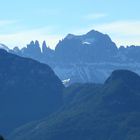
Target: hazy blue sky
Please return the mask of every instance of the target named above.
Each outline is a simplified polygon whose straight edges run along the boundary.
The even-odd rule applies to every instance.
[[[140,0],[72,0],[68,1],[64,0],[22,0],[24,1],[16,0],[2,0],[0,6],[1,4],[0,11],[0,42],[6,44],[10,47],[17,46],[23,47],[26,44],[31,40],[39,39],[40,41],[45,40],[50,47],[54,47],[57,42],[64,37],[67,33],[81,34],[85,33],[92,29],[98,30],[111,36],[112,40],[116,42],[118,46],[121,45],[128,45],[133,44],[140,45]]]

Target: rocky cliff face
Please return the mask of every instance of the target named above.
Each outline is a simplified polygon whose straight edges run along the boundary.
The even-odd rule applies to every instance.
[[[64,38],[64,40],[60,41],[57,45],[55,50],[56,52],[57,58],[64,62],[70,63],[81,62],[101,62],[112,61],[114,58],[114,56],[117,52],[117,48],[115,44],[116,43],[113,43],[109,36],[93,30],[84,35],[78,36],[69,34],[69,35]]]
[[[40,49],[38,40],[34,42],[32,41],[29,45],[28,43],[27,47],[20,50],[17,47],[12,50],[8,50],[11,52],[17,54],[21,56],[32,58],[47,64],[52,68],[62,81],[70,79],[69,81],[70,83],[81,82],[96,82],[103,83],[108,76],[110,75],[113,70],[118,69],[126,69],[134,71],[140,73],[139,69],[140,65],[140,59],[139,55],[140,51],[140,47],[138,46],[127,46],[126,49],[123,45],[118,49],[114,42],[111,39],[108,35],[99,32],[94,30],[91,30],[91,31],[83,35],[77,35],[69,34],[62,40],[56,45],[56,49],[55,50],[51,50],[46,44],[46,42],[43,42],[42,47],[42,49]]]

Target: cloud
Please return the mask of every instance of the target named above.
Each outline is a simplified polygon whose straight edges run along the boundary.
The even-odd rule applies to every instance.
[[[93,14],[89,14],[85,16],[84,15],[84,19],[89,20],[94,20],[103,18],[107,16],[106,14],[102,13],[91,13]]]
[[[113,33],[119,33],[119,34],[127,36],[129,35],[133,36],[131,35],[140,35],[140,30],[139,32],[140,26],[140,21],[116,21],[114,22],[101,24],[97,25],[94,25],[92,26],[103,31]]]
[[[140,45],[140,37],[139,39],[140,33],[140,20],[126,20],[122,21],[115,21],[106,23],[94,24],[87,27],[89,28],[77,30],[78,35],[79,34],[82,34],[91,30],[92,29],[94,29],[106,34],[108,34],[112,39],[118,46],[123,45]]]
[[[84,34],[92,29],[94,29],[106,34],[108,34],[112,39],[118,46],[122,45],[126,46],[127,45],[140,45],[140,30],[139,32],[140,26],[140,20],[126,20],[122,21],[116,21],[104,23],[96,24],[89,25],[87,28],[81,28],[71,31],[70,32],[70,33],[79,34]],[[21,48],[23,47],[32,40],[38,40],[41,42],[44,40],[46,40],[47,44],[48,45],[52,48],[56,48],[55,47],[59,40],[60,40],[65,37],[65,34],[60,32],[59,33],[55,33],[59,30],[54,27],[50,26],[48,26],[46,27],[41,28],[26,30],[20,30],[17,32],[0,34],[0,43],[3,43],[7,45],[11,48],[15,47],[13,46],[18,46]],[[1,22],[0,20],[0,26],[3,26],[7,24],[12,24],[16,22],[14,21],[9,21]]]
[[[18,21],[14,20],[0,20],[0,27],[6,26],[9,25],[14,24]]]
[[[49,27],[45,27],[43,28],[35,29],[23,31],[18,32],[10,34],[1,34],[0,37],[0,42],[5,44],[9,47],[12,48],[16,46],[19,46],[21,48],[27,45],[27,43],[28,43],[32,40],[39,40],[40,42],[44,42],[42,41],[46,40],[47,44],[48,45],[53,49],[60,39],[62,39],[62,36],[60,35],[51,33],[51,29]]]

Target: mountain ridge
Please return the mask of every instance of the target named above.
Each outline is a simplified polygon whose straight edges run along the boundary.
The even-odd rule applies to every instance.
[[[18,55],[11,54],[4,50],[0,50],[0,96],[1,100],[0,105],[0,109],[2,112],[0,116],[0,125],[1,123],[0,129],[1,133],[7,134],[15,128],[25,123],[35,120],[40,119],[45,116],[49,114],[53,111],[57,109],[61,106],[63,102],[62,97],[62,91],[64,87],[62,83],[49,66],[45,64],[36,61],[32,59],[19,57]]]
[[[69,140],[86,140],[96,139],[100,140],[104,139],[105,140],[138,140],[140,137],[139,133],[140,125],[139,117],[140,115],[140,107],[139,109],[140,101],[140,94],[135,90],[135,86],[125,86],[129,83],[126,83],[127,80],[123,81],[122,74],[125,78],[125,74],[131,77],[135,79],[135,78],[140,80],[140,76],[130,71],[124,70],[120,70],[115,72],[115,76],[119,76],[118,78],[122,78],[123,84],[122,82],[116,85],[117,78],[114,78],[110,81],[106,82],[102,85],[90,84],[82,84],[72,85],[66,88],[64,93],[65,95],[65,99],[66,103],[64,107],[60,110],[49,117],[45,119],[38,122],[34,122],[32,123],[16,129],[9,137],[9,139],[20,140],[35,140],[39,139],[43,140],[47,139],[48,140],[59,140],[57,139],[65,140],[66,138]],[[108,78],[109,80],[113,75],[114,77],[114,73]],[[140,86],[140,82],[138,82],[139,87]]]
[[[127,69],[135,72],[139,74],[140,74],[140,57],[139,55],[140,51],[140,47],[138,46],[127,46],[126,49],[123,45],[119,48],[118,49],[116,45],[107,34],[104,34],[94,30],[92,30],[87,33],[83,35],[79,35],[69,34],[57,44],[55,50],[50,49],[47,45],[45,41],[44,41],[42,45],[42,49],[38,46],[41,46],[38,41],[32,41],[25,47],[21,49],[17,47],[12,50],[9,50],[9,52],[25,57],[31,58],[41,62],[49,65],[55,72],[59,78],[63,81],[70,79],[69,84],[80,82],[84,83],[89,82],[99,83],[103,83],[108,76],[116,69]]]

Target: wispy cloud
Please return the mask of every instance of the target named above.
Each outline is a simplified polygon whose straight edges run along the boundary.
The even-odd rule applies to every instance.
[[[0,27],[6,26],[9,25],[14,24],[18,21],[14,20],[0,20]]]
[[[96,24],[90,25],[86,28],[78,29],[79,30],[70,31],[70,33],[79,34],[83,34],[93,29],[97,30],[101,32],[109,35],[112,39],[118,46],[123,45],[140,45],[140,30],[139,32],[140,26],[140,20],[127,20],[123,21],[117,21],[105,23]],[[40,28],[27,30],[20,30],[17,32],[4,34],[0,34],[0,43],[4,43],[10,47],[18,46],[21,47],[26,46],[26,44],[32,40],[38,40],[41,42],[44,40],[46,40],[47,44],[52,48],[54,48],[60,39],[64,38],[65,34],[61,33],[62,32],[56,33],[57,28],[49,26],[47,27]],[[3,22],[0,22],[0,27],[5,25],[6,24],[12,24],[15,22],[13,21],[7,21]]]
[[[119,33],[119,34],[127,36],[129,35],[133,36],[131,35],[140,35],[140,29],[139,31],[140,27],[140,20],[137,21],[133,20],[135,21],[131,20],[133,21],[129,20],[131,21],[116,21],[114,22],[101,24],[97,25],[94,25],[92,26],[100,30],[110,33]]]
[[[62,39],[62,36],[57,34],[53,34],[51,31],[51,28],[47,27],[42,28],[23,31],[18,32],[10,34],[1,34],[0,37],[0,42],[3,43],[4,43],[11,48],[16,47],[14,46],[19,46],[21,48],[23,47],[32,40],[39,40],[40,42],[44,42],[42,41],[46,40],[47,44],[48,45],[52,48],[54,48],[56,44],[57,44],[60,39]]]
[[[84,19],[89,20],[94,20],[104,18],[108,15],[107,14],[101,13],[91,13],[93,14],[89,14],[85,16],[84,15]]]
[[[106,34],[109,34],[112,39],[118,46],[123,45],[132,45],[132,44],[136,45],[140,45],[140,20],[125,20],[123,21],[117,21],[105,23],[99,24],[94,24],[89,26],[88,28],[84,29],[77,30],[77,34],[81,34],[87,32],[92,29],[93,29],[97,30]]]

